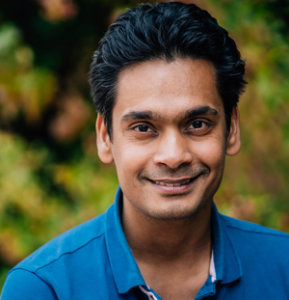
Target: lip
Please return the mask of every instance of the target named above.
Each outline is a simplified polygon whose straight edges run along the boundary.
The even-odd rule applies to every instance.
[[[155,180],[149,179],[148,180],[150,183],[160,191],[165,194],[182,194],[188,192],[192,187],[196,181],[200,176],[201,175],[199,175],[192,178],[191,177],[177,178],[164,178]],[[178,183],[186,180],[190,180],[190,182],[179,186],[169,186],[157,184],[156,181],[160,182],[173,183]]]
[[[170,183],[176,183],[181,182],[187,180],[191,180],[195,178],[189,177],[185,177],[181,178],[168,178],[152,179],[148,179],[151,181],[157,182],[155,181]]]

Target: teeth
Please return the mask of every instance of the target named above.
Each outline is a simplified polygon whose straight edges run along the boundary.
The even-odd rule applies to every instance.
[[[159,181],[155,181],[156,184],[166,186],[181,186],[181,185],[189,183],[190,179],[188,179],[181,182],[175,183],[168,183]]]

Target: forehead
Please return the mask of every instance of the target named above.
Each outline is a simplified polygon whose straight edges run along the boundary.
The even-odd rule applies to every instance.
[[[114,117],[120,117],[130,111],[142,111],[147,110],[154,111],[164,118],[171,119],[177,115],[181,115],[182,111],[202,106],[209,106],[219,111],[223,109],[223,104],[217,90],[215,71],[213,64],[205,60],[177,59],[171,62],[167,62],[162,60],[147,61],[129,67],[123,70],[119,75],[113,112]]]

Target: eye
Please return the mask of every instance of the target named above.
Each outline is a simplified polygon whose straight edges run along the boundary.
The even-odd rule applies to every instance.
[[[135,126],[133,129],[134,131],[141,132],[150,132],[154,131],[148,126],[146,125],[137,125],[139,126]]]
[[[189,128],[198,129],[205,128],[203,127],[207,126],[209,125],[205,122],[203,121],[194,121],[189,127]]]

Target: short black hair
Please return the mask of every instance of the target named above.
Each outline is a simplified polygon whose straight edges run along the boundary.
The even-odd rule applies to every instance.
[[[237,106],[239,97],[244,90],[246,82],[244,79],[245,63],[242,59],[235,43],[226,30],[219,26],[216,20],[206,11],[193,4],[186,4],[179,2],[167,2],[154,5],[146,4],[131,9],[119,16],[115,22],[111,25],[103,38],[97,51],[95,52],[90,72],[90,79],[93,101],[98,112],[102,115],[111,140],[112,138],[112,110],[114,105],[116,85],[120,71],[128,66],[145,61],[160,59],[170,62],[178,58],[205,59],[213,63],[216,74],[217,88],[224,104],[227,132],[230,127],[230,120],[233,108]]]

